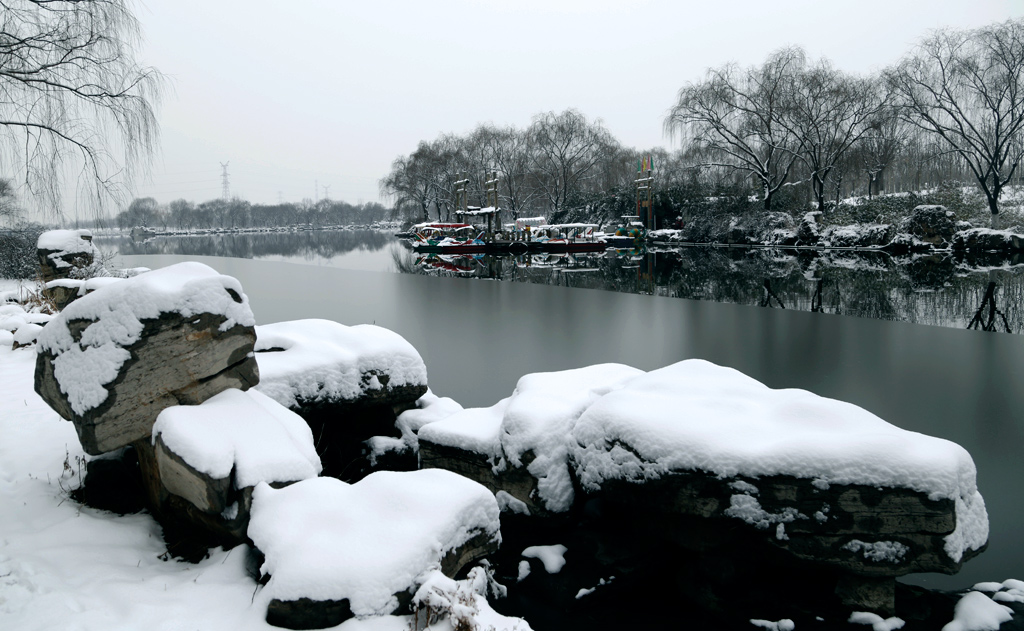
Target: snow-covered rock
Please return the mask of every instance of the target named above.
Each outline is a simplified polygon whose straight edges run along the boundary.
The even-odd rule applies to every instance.
[[[905,490],[919,495],[923,513],[949,514],[946,523],[931,533],[941,538],[944,559],[929,560],[929,564],[959,564],[966,554],[977,553],[987,542],[988,522],[984,502],[976,486],[976,468],[969,454],[955,443],[900,429],[852,404],[823,398],[802,390],[773,390],[737,371],[700,360],[688,360],[648,373],[598,400],[580,418],[573,431],[576,472],[584,488],[597,491],[609,480],[644,482],[677,473],[703,472],[721,479],[742,477],[753,479],[783,476],[810,481],[810,487],[824,493],[837,484],[896,491]],[[748,489],[733,490],[729,507],[720,507],[724,514],[756,525],[792,522],[785,514],[767,512],[757,506],[761,499]],[[909,526],[908,536],[924,525],[902,516],[893,523],[893,529]],[[803,523],[827,525],[830,520],[810,519],[814,513],[794,508]]]
[[[303,417],[314,433],[324,466],[324,474],[354,481],[380,465],[378,456],[388,453],[396,455],[404,452],[406,457],[395,460],[388,466],[413,470],[416,466],[414,444],[399,450],[393,442],[404,435],[396,423],[396,414],[416,406],[416,401],[427,392],[427,371],[421,356],[403,337],[389,330],[373,325],[347,326],[323,319],[309,319],[257,326],[255,350],[260,374],[259,390]]]
[[[901,232],[907,233],[919,240],[934,246],[941,246],[949,243],[957,229],[955,214],[944,206],[938,205],[921,205],[914,208],[911,214],[902,221],[900,227]]]
[[[1024,236],[1007,230],[996,230],[988,228],[971,228],[954,233],[952,237],[952,247],[956,250],[971,250],[1009,252],[1024,250]]]
[[[425,365],[417,350],[401,336],[387,329],[372,325],[347,326],[329,320],[309,319],[256,326],[257,340],[255,347],[261,375],[259,390],[289,408],[297,408],[304,404],[386,402],[390,404],[414,401],[426,393],[427,373]]]
[[[375,472],[354,485],[331,478],[312,478],[278,490],[262,483],[254,490],[248,534],[265,559],[260,572],[270,578],[264,588],[270,600],[267,617],[269,623],[292,628],[313,628],[337,625],[353,615],[359,617],[387,615],[411,601],[419,577],[435,567],[451,578],[465,565],[495,550],[500,539],[498,503],[486,488],[461,476],[440,469],[411,472]]]
[[[229,511],[236,520],[247,510],[252,487],[261,482],[278,486],[317,476],[321,467],[309,428],[299,416],[259,392],[228,389],[197,405],[168,407],[160,413],[153,428],[153,440],[161,482],[167,491],[189,501],[194,506],[205,513],[220,514]],[[238,505],[233,511],[228,510],[236,501]]]
[[[35,387],[40,396],[64,418],[73,421],[85,452],[97,455],[150,436],[152,425],[161,410],[175,404],[197,404],[227,388],[248,388],[260,380],[252,353],[255,338],[253,313],[238,281],[199,263],[182,263],[108,285],[76,300],[50,321],[39,335]]]
[[[87,267],[93,263],[99,251],[92,242],[92,231],[84,230],[55,230],[44,232],[40,235],[37,241],[37,253],[40,266],[41,277],[44,282],[59,278],[67,278],[74,269]]]
[[[567,371],[529,374],[520,379],[511,397],[490,408],[468,409],[423,427],[419,433],[422,466],[456,469],[496,491],[504,491],[526,506],[531,514],[564,513],[572,507],[575,497],[569,462],[570,443],[574,424],[583,412],[602,396],[623,386],[644,372],[622,364],[601,364]]]

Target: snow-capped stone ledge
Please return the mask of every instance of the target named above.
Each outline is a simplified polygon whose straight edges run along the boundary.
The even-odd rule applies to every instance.
[[[787,477],[806,481],[807,486],[824,496],[837,493],[832,487],[859,487],[880,489],[877,498],[864,504],[877,513],[863,522],[881,533],[924,528],[942,538],[941,551],[954,565],[986,544],[989,526],[983,500],[976,486],[976,467],[966,450],[952,442],[903,430],[852,404],[820,397],[801,390],[773,390],[736,371],[699,360],[688,360],[638,377],[621,389],[604,396],[584,412],[574,427],[576,472],[584,488],[595,492],[613,480],[644,483],[674,474],[703,474],[718,479]],[[920,506],[903,515],[898,505],[889,510],[884,502],[895,493],[918,494]],[[818,528],[832,528],[828,520],[811,519],[822,507],[792,506]],[[950,513],[944,521],[920,520],[915,516],[937,511]],[[842,526],[838,532],[865,531],[859,521]],[[840,490],[834,502],[855,503],[853,495]],[[750,490],[733,491],[730,497],[759,497]],[[779,493],[793,498],[793,490]]]
[[[572,428],[581,414],[598,399],[644,373],[640,370],[620,364],[601,364],[566,371],[530,374],[520,378],[512,396],[490,408],[465,410],[423,427],[418,434],[422,467],[437,467],[458,471],[497,492],[504,491],[520,503],[506,506],[524,507],[533,515],[549,515],[568,512],[576,498],[570,470],[569,456]]]
[[[260,380],[252,352],[255,339],[254,318],[239,282],[198,263],[182,263],[104,286],[72,303],[48,323],[39,336],[34,389],[63,418],[73,421],[85,452],[95,455],[117,449],[149,436],[159,411],[171,405],[197,404],[227,388],[248,388]]]
[[[257,389],[291,409],[310,404],[323,403],[356,405],[381,402],[392,404],[414,401],[426,393],[427,375],[425,364],[416,349],[399,335],[387,329],[372,325],[346,326],[336,322],[320,319],[307,319],[258,326],[255,349],[262,379]]]
[[[96,277],[88,279],[70,279],[62,278],[47,282],[43,288],[43,295],[52,302],[58,311],[62,311],[69,304],[75,300],[104,286],[122,281],[123,277]]]
[[[719,544],[726,554],[735,541],[758,542],[838,572],[836,591],[846,604],[884,613],[893,611],[896,576],[925,571],[955,573],[965,561],[983,551],[988,539],[988,519],[983,500],[976,487],[974,462],[963,448],[948,441],[902,430],[851,404],[819,397],[802,390],[773,390],[739,372],[698,360],[689,360],[641,376],[590,405],[573,428],[575,473],[584,490],[637,515],[637,520],[673,525],[661,529],[677,544],[690,549],[711,524],[724,538]]]
[[[188,501],[199,510],[230,523],[246,524],[252,487],[261,482],[280,486],[317,476],[321,468],[310,430],[300,417],[259,392],[228,389],[195,406],[173,406],[162,411],[152,429],[156,461],[162,485],[168,492]]]
[[[324,474],[352,481],[360,478],[375,465],[374,446],[366,442],[376,437],[398,439],[402,434],[395,424],[397,414],[414,407],[417,400],[427,392],[427,372],[424,362],[414,347],[398,334],[374,325],[347,326],[329,320],[309,319],[256,326],[256,357],[260,370],[259,390],[304,418],[314,433],[324,466]],[[410,468],[415,468],[414,453],[410,450]]]
[[[45,282],[60,278],[67,278],[74,269],[87,267],[93,263],[98,252],[92,241],[92,233],[88,230],[53,230],[42,233],[37,241],[37,256],[39,261],[41,279]]]
[[[500,541],[498,505],[492,494],[482,486],[454,473],[438,470],[410,472],[375,472],[354,485],[323,477],[302,481],[279,490],[260,483],[253,492],[251,517],[248,534],[265,559],[260,572],[269,579],[264,588],[270,592],[267,621],[276,626],[298,629],[332,627],[353,616],[378,616],[401,612],[412,600],[418,577],[434,567],[451,577],[468,564],[496,550]]]
[[[971,228],[954,234],[952,240],[952,246],[954,250],[984,251],[1015,252],[1024,250],[1024,236],[1007,230],[996,230],[988,228]]]

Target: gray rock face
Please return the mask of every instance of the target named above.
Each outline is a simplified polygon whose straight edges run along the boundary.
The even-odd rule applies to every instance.
[[[940,205],[922,205],[916,207],[908,218],[904,220],[901,226],[902,231],[908,233],[921,241],[935,245],[941,245],[950,242],[957,228],[955,216],[953,212]]]
[[[822,488],[808,480],[784,476],[750,480],[722,479],[712,475],[695,472],[675,474],[641,484],[618,481],[607,481],[601,489],[602,497],[617,504],[630,505],[655,519],[682,516],[721,520],[724,527],[735,527],[800,559],[826,564],[847,572],[868,576],[897,576],[919,572],[956,573],[965,561],[982,552],[974,549],[956,562],[944,552],[945,539],[956,527],[955,503],[949,499],[934,501],[917,491],[895,488],[881,489],[859,485],[833,485]],[[684,534],[677,543],[689,546]]]
[[[805,563],[834,575],[836,596],[847,607],[893,616],[895,609],[895,577],[916,572],[956,573],[965,562],[985,549],[971,550],[956,562],[945,552],[945,538],[956,528],[956,512],[953,500],[933,501],[921,493],[905,489],[882,489],[860,485],[815,485],[812,481],[785,476],[756,479],[721,479],[713,475],[696,472],[674,474],[640,484],[623,481],[606,481],[599,494],[602,500],[642,521],[652,536],[665,539],[667,544],[706,557],[731,558],[734,550],[743,550],[736,564],[754,563],[750,555],[763,555],[766,563],[797,569]]]
[[[523,466],[509,469],[496,473],[490,459],[482,454],[445,445],[436,444],[421,438],[419,442],[419,462],[422,469],[437,468],[457,473],[482,485],[495,494],[502,492],[523,504],[515,506],[503,506],[503,510],[521,513],[525,511],[528,515],[536,517],[554,517],[552,513],[545,508],[540,500],[537,489],[538,480],[528,472],[528,466],[535,459],[531,452],[525,453],[522,459]]]
[[[818,245],[820,242],[820,227],[816,220],[822,215],[818,211],[808,213],[803,217],[797,229],[797,240],[799,245],[806,246]]]
[[[957,250],[971,250],[1009,252],[1015,252],[1024,250],[1024,236],[1006,231],[998,231],[985,228],[971,228],[954,234],[952,240],[952,247]]]
[[[73,422],[84,450],[89,454],[96,455],[126,446],[150,435],[154,421],[161,410],[172,405],[195,405],[228,388],[247,389],[259,382],[258,368],[252,353],[255,337],[254,327],[237,325],[221,332],[220,327],[226,320],[222,315],[205,314],[186,318],[177,313],[164,313],[158,318],[144,321],[144,329],[139,340],[125,349],[132,355],[121,367],[116,378],[104,386],[109,394],[101,404],[81,414],[75,412],[54,374],[55,354],[42,351],[37,358],[35,374],[35,391],[64,418]],[[73,338],[79,340],[92,320],[75,320],[67,323]]]

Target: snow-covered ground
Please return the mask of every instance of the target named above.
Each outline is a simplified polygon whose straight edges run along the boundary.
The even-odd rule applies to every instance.
[[[36,345],[12,350],[12,334],[0,338],[0,624],[0,629],[25,631],[61,629],[179,631],[199,629],[238,630],[276,629],[264,621],[271,595],[254,581],[248,546],[212,550],[208,558],[195,564],[169,559],[159,525],[146,513],[122,516],[80,505],[69,498],[69,491],[78,486],[85,469],[85,457],[72,424],[60,418],[32,391]],[[443,614],[456,609],[483,628],[529,630],[523,620],[506,618],[494,612],[480,593],[480,572],[465,581],[432,580],[430,598],[425,591],[419,600]],[[406,631],[412,626],[412,615],[352,619],[336,627],[348,631]],[[441,631],[453,628],[447,616],[434,616],[432,628]],[[14,306],[0,317],[0,324],[25,313]],[[16,285],[6,283],[0,290],[14,290]]]

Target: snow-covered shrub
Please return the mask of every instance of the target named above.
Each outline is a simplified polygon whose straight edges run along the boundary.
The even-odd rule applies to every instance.
[[[27,224],[16,228],[0,231],[0,278],[19,279],[31,279],[36,277],[38,273],[38,262],[36,256],[36,243],[43,230],[42,226],[35,224]]]
[[[417,582],[419,586],[412,600],[413,616],[412,626],[414,631],[420,631],[446,618],[455,631],[475,631],[492,627],[490,618],[494,615],[486,600],[488,595],[499,598],[506,597],[507,589],[495,581],[491,570],[487,566],[471,568],[465,580],[456,581],[446,576],[438,569],[433,569],[418,577]]]

